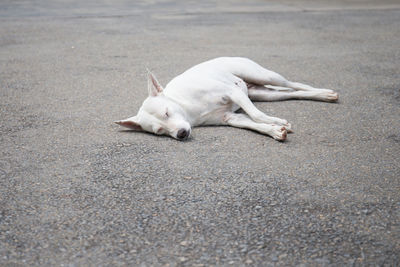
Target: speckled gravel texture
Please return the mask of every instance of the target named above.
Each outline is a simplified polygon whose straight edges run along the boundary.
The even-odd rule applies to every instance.
[[[347,0],[333,1],[221,1],[65,1],[0,1],[0,266],[365,266],[400,266],[400,4],[396,1]],[[337,90],[340,94],[340,102],[335,104],[307,101],[256,103],[257,107],[268,114],[290,120],[295,130],[283,143],[251,131],[225,127],[197,127],[188,141],[182,142],[149,134],[124,131],[112,122],[135,114],[147,95],[146,66],[152,70],[163,84],[193,65],[217,56],[246,56],[292,80]]]

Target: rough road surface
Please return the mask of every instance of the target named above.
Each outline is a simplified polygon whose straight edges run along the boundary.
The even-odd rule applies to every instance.
[[[0,7],[0,265],[51,266],[108,266],[123,265],[156,266],[237,266],[300,265],[399,266],[400,243],[400,3],[396,1],[349,0],[333,1],[210,1],[49,1],[18,1],[4,0]],[[292,80],[337,90],[340,94],[340,102],[336,104],[302,101],[256,104],[262,111],[291,121],[295,131],[284,144],[251,131],[224,127],[196,128],[190,141],[181,142],[148,134],[123,131],[113,121],[135,114],[147,94],[146,66],[152,70],[163,84],[192,65],[217,56],[246,56]]]

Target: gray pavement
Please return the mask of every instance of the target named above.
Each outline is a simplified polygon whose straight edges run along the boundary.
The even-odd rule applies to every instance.
[[[45,266],[109,266],[120,265],[143,266],[291,266],[394,266],[400,264],[400,120],[400,3],[396,1],[281,1],[130,1],[6,1],[0,3],[0,265]],[[146,67],[152,69],[163,84],[192,65],[217,56],[246,56],[292,80],[337,90],[341,94],[338,104],[303,101],[255,104],[264,112],[290,120],[295,131],[284,144],[251,131],[224,127],[195,128],[191,140],[183,142],[148,134],[123,131],[111,121],[134,115],[146,96]]]

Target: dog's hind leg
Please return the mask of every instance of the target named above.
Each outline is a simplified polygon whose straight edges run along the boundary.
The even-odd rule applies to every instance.
[[[245,58],[235,58],[231,65],[235,66],[232,69],[232,73],[241,78],[245,81],[250,84],[259,85],[269,85],[285,87],[289,87],[289,81],[287,80],[281,75],[275,72],[269,70],[261,66],[257,63],[249,59]]]
[[[273,71],[267,69],[261,66],[255,62],[251,60],[244,58],[236,58],[236,62],[238,67],[234,69],[233,73],[241,78],[245,81],[250,84],[259,85],[269,85],[281,87],[291,88],[295,90],[306,91],[317,91],[329,93],[333,93],[337,95],[334,91],[329,89],[315,88],[311,86],[297,82],[293,82],[288,80],[281,75]]]
[[[277,140],[281,141],[285,140],[287,136],[287,132],[286,128],[282,126],[255,122],[245,114],[227,113],[224,117],[224,123],[231,126],[240,128],[244,128],[254,130],[261,133],[266,134],[272,137]]]
[[[338,97],[336,93],[319,90],[305,91],[287,91],[273,90],[264,86],[255,85],[248,88],[248,94],[249,98],[253,101],[280,101],[293,99],[312,100],[318,101],[333,102],[337,101]]]

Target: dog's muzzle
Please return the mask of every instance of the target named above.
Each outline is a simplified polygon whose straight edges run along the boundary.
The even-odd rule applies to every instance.
[[[190,131],[188,131],[185,129],[180,129],[177,133],[177,139],[181,140],[185,140],[189,137],[190,133]]]

